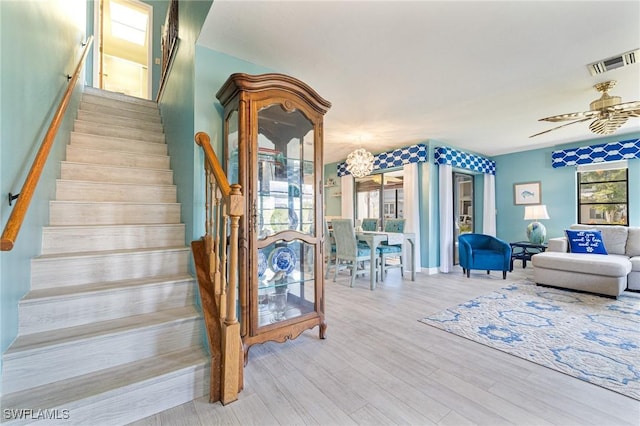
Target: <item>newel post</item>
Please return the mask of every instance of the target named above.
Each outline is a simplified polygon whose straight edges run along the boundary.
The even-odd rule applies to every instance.
[[[223,362],[221,390],[221,403],[225,404],[235,401],[241,386],[241,371],[243,363],[242,354],[242,342],[240,336],[240,324],[237,319],[237,310],[236,305],[238,274],[238,255],[239,227],[240,217],[243,213],[243,197],[241,193],[241,186],[237,184],[232,184],[229,199],[230,228],[228,281],[226,297],[227,305],[226,315],[224,320],[222,338],[223,342]]]

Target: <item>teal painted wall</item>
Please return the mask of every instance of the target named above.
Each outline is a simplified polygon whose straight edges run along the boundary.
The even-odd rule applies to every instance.
[[[338,163],[330,163],[324,165],[324,183],[329,179],[333,179],[335,186],[326,186],[323,188],[324,192],[324,200],[325,216],[341,216],[341,205],[342,201],[341,192],[341,179],[337,175],[337,167]]]
[[[220,161],[224,163],[223,136],[223,125],[222,121],[223,109],[215,95],[231,74],[241,72],[251,74],[257,74],[268,73],[276,71],[247,62],[226,54],[211,50],[202,46],[196,46],[195,107],[195,133],[202,131],[210,135],[212,146]],[[198,146],[194,154],[194,186],[195,190],[194,197],[194,227],[197,238],[205,234],[204,227],[205,220],[204,215],[204,158],[202,150]],[[192,145],[196,146],[192,138]]]
[[[0,192],[2,199],[0,206],[1,225],[3,230],[12,209],[5,200],[6,194],[19,192],[53,115],[67,87],[66,75],[73,73],[82,51],[81,43],[86,39],[86,4],[84,0],[43,0],[39,1],[0,1],[0,59],[1,63],[0,98]],[[59,176],[59,166],[68,142],[81,92],[78,85],[60,129],[13,250],[0,253],[0,349],[3,353],[16,336],[18,320],[17,307],[18,301],[30,288],[30,258],[40,254],[42,227],[49,224],[49,201],[55,197],[55,181]],[[80,83],[85,80],[81,74]]]
[[[541,181],[541,202],[547,206],[550,219],[541,222],[547,227],[547,238],[562,236],[565,229],[577,221],[577,187],[575,167],[552,168],[551,155],[554,150],[606,143],[640,137],[640,132],[592,139],[570,144],[498,156],[493,158],[497,164],[496,193],[496,203],[498,211],[497,230],[498,236],[508,241],[526,240],[526,225],[530,222],[524,220],[524,206],[514,206],[513,183],[532,182]],[[640,226],[640,159],[629,160],[629,226]]]
[[[94,51],[99,42],[95,39],[88,53],[86,62],[85,63],[85,71],[84,80],[80,82],[87,86],[93,86],[93,69],[94,71],[93,63]],[[94,0],[86,0],[86,11],[85,15],[86,25],[86,36],[88,37],[92,35],[95,35],[94,30],[94,18],[95,4]]]
[[[177,187],[178,201],[181,205],[181,219],[185,223],[186,237],[186,244],[199,237],[194,232],[194,182],[195,170],[194,159],[196,146],[194,142],[195,90],[195,55],[197,39],[212,2],[208,1],[195,1],[191,2],[179,2],[179,45],[173,65],[162,96],[159,100],[159,106],[161,110],[169,154],[171,158],[171,167],[174,172],[174,182]]]

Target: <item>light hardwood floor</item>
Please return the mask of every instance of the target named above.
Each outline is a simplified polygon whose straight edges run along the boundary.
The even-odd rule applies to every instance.
[[[515,270],[503,281],[499,272],[473,271],[469,280],[459,270],[450,274],[433,275],[417,274],[415,282],[400,279],[400,270],[391,271],[387,280],[371,292],[368,288],[368,277],[358,277],[355,288],[348,288],[349,277],[343,274],[336,283],[327,279],[326,292],[327,340],[319,340],[317,329],[305,332],[298,339],[282,344],[269,343],[255,346],[250,350],[249,363],[245,371],[245,387],[238,400],[230,405],[209,404],[205,397],[137,422],[135,426],[152,425],[346,425],[350,424],[479,425],[640,425],[640,402],[605,389],[420,323],[418,319],[502,287],[509,283],[532,276],[532,266],[523,270],[518,261]]]

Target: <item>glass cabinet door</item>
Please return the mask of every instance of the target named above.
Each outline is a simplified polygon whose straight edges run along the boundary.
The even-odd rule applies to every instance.
[[[314,133],[313,123],[299,110],[286,111],[280,104],[273,104],[258,110],[257,148],[258,152],[255,172],[257,180],[254,212],[258,253],[258,327],[302,316],[315,311],[315,244],[310,244],[305,236],[316,236],[315,218]]]
[[[239,183],[239,145],[238,122],[238,110],[233,110],[225,121],[227,167],[227,175],[229,183]]]

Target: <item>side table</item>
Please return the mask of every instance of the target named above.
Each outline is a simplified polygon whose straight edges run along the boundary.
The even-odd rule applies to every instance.
[[[510,271],[513,271],[513,264],[514,260],[521,260],[523,268],[526,268],[526,262],[531,260],[531,257],[536,254],[544,252],[547,248],[547,244],[537,244],[531,243],[527,241],[521,241],[519,242],[514,242],[510,243],[511,248]]]

